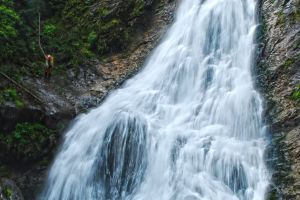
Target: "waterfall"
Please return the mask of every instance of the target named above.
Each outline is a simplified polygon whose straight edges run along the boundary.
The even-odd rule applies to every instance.
[[[49,172],[47,182],[39,198],[44,200],[193,200],[264,200],[270,177],[263,158],[266,145],[264,124],[262,118],[262,101],[259,94],[255,89],[251,74],[253,63],[254,42],[256,25],[256,0],[181,0],[174,23],[170,28],[165,37],[148,59],[142,71],[128,81],[119,89],[110,94],[102,105],[78,117],[72,127],[66,133],[64,142]]]

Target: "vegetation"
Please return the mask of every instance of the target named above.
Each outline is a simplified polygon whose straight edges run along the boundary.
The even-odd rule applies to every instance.
[[[0,0],[0,66],[13,64],[15,67],[10,70],[11,74],[24,74],[38,76],[42,75],[41,67],[44,63],[44,59],[38,43],[39,18],[38,18],[40,12],[41,16],[41,42],[46,53],[50,53],[54,55],[56,64],[56,70],[64,71],[64,67],[77,67],[83,64],[87,59],[95,57],[101,57],[106,54],[122,50],[127,46],[129,39],[128,35],[134,31],[135,18],[145,13],[146,4],[144,0],[130,0],[127,2],[122,2],[118,9],[114,10],[109,3],[100,3],[96,0],[69,0],[65,1],[53,0],[28,0],[22,1],[4,0]]]
[[[106,54],[114,52],[120,51],[126,47],[129,41],[129,36],[134,30],[134,26],[137,22],[137,17],[144,14],[146,7],[145,0],[130,0],[126,2],[120,1],[121,5],[116,9],[108,2],[101,3],[97,0],[69,0],[65,1],[55,0],[26,0],[22,1],[4,0],[0,0],[0,47],[0,70],[16,80],[21,81],[23,76],[30,76],[39,77],[43,76],[44,70],[44,58],[39,46],[38,40],[39,36],[39,12],[41,17],[41,43],[46,53],[51,53],[55,59],[55,66],[53,70],[54,75],[66,80],[67,74],[66,68],[73,68],[76,74],[87,60],[94,58],[104,58]],[[5,101],[9,101],[13,103],[18,107],[23,107],[24,104],[19,95],[11,91],[0,91],[0,105]]]
[[[42,153],[45,152],[44,146],[45,147],[49,141],[49,137],[55,134],[55,131],[47,128],[41,124],[37,123],[20,123],[16,125],[15,129],[12,133],[8,134],[1,134],[0,141],[0,147],[1,151],[0,156],[10,155],[12,157],[12,160],[17,160],[25,162],[31,161],[37,159],[42,156]]]
[[[288,69],[298,62],[300,62],[300,53],[298,53],[298,54],[290,58],[286,59],[283,65],[283,68],[287,70]],[[296,46],[295,48],[297,48]]]
[[[8,88],[6,89],[0,90],[0,104],[4,103],[5,102],[11,102],[15,104],[16,106],[16,107],[20,108],[24,106],[24,104],[21,98],[21,95],[19,95],[16,89],[12,88]]]
[[[12,199],[11,198],[13,194],[13,192],[11,188],[7,187],[6,186],[3,190],[3,192],[4,196],[8,199]]]
[[[134,8],[131,14],[132,17],[136,17],[142,15],[144,11],[145,6],[145,2],[142,0],[137,0],[134,6]]]
[[[292,11],[292,12],[288,13],[290,14],[285,14],[283,10],[280,10],[277,14],[278,19],[277,21],[278,25],[283,26],[287,23],[286,22],[290,23],[292,25],[296,24],[300,22],[300,11],[299,7],[296,7],[299,5],[295,5],[295,6]]]
[[[300,85],[297,85],[296,89],[294,91],[291,96],[291,99],[297,101],[299,104],[300,102]]]
[[[291,58],[288,58],[283,65],[284,69],[289,69],[295,62],[295,60]]]
[[[283,26],[285,22],[285,15],[282,10],[278,12],[277,17],[278,15],[278,19],[277,23],[281,26]]]
[[[12,1],[8,0],[2,0],[1,4],[0,5],[0,43],[1,49],[0,47],[0,52],[1,58],[0,56],[0,61],[4,59],[5,58],[12,58],[14,51],[10,46],[13,45],[13,41],[17,38],[19,33],[17,29],[17,28],[20,23],[20,17],[12,8]]]

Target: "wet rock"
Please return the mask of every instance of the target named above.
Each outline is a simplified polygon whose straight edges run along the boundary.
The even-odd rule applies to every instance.
[[[18,122],[28,122],[41,121],[43,117],[43,113],[41,109],[37,107],[32,107],[18,108],[14,105],[9,105],[8,104],[0,106],[0,123],[1,125],[0,130],[3,132],[9,132],[13,130],[15,126]]]
[[[31,106],[26,107],[22,108],[18,108],[14,105],[4,105],[0,106],[0,125],[1,123],[0,131],[3,132],[10,132],[13,130],[17,123],[28,122],[39,122],[50,128],[55,129],[59,125],[64,125],[68,123],[75,115],[75,113],[73,109],[72,110],[68,110],[46,111],[39,107]]]
[[[299,142],[300,107],[299,102],[291,96],[300,83],[300,15],[300,0],[287,0],[289,1],[279,0],[275,1],[269,0],[260,1],[260,17],[261,25],[259,37],[261,44],[259,59],[257,70],[257,82],[266,102],[266,107],[265,116],[267,117],[270,128],[272,143],[268,148],[269,152],[277,152],[271,155],[267,153],[267,157],[270,161],[269,165],[273,172],[273,180],[269,199],[299,199],[299,189],[296,185],[300,180],[300,166],[298,153],[300,149]],[[280,139],[276,139],[280,135]]]

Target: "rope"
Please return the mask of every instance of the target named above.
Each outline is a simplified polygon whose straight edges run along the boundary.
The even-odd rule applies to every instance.
[[[46,55],[42,47],[41,42],[41,17],[40,12],[38,13],[39,17],[39,34],[38,38],[39,36],[38,40],[39,42],[39,46],[45,58],[46,56]]]
[[[0,74],[14,84],[22,90],[29,94],[29,95],[39,102],[39,103],[44,104],[44,102],[38,97],[31,92],[26,88],[21,85],[4,73],[2,72],[0,72]]]

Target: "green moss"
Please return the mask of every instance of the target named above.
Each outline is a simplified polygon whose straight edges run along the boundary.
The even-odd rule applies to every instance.
[[[103,8],[101,7],[98,11],[100,15],[100,16],[105,17],[110,13],[110,10],[106,9],[108,8]]]
[[[49,37],[53,37],[55,33],[57,30],[57,29],[56,25],[52,24],[46,24],[44,27],[43,34],[44,36]]]
[[[0,5],[0,37],[3,37],[4,39],[8,39],[12,37],[16,37],[18,32],[16,29],[17,22],[18,24],[20,20],[20,19],[19,15],[10,7],[4,5]],[[12,3],[9,4],[12,5]]]
[[[284,10],[280,10],[277,14],[278,19],[277,24],[281,26],[282,26],[286,23],[289,22],[291,24],[298,24],[300,21],[300,12],[299,8],[294,8],[294,10],[288,14],[286,14],[282,11]]]
[[[300,85],[297,85],[296,89],[294,90],[291,96],[291,99],[298,102],[299,104],[300,102]]]
[[[278,20],[277,23],[278,25],[283,26],[285,23],[285,15],[282,10],[281,11],[277,13]]]
[[[299,62],[300,62],[300,53],[298,53],[298,54],[290,58],[286,59],[286,60],[282,66],[283,68],[287,70],[288,69],[290,68],[295,64]]]
[[[145,1],[143,0],[136,0],[134,6],[133,11],[131,13],[131,17],[137,17],[141,15],[142,14],[143,14],[145,7]]]
[[[6,186],[3,190],[3,192],[4,196],[8,199],[12,199],[11,198],[13,194],[13,192],[11,188],[7,187]]]
[[[6,58],[12,58],[16,50],[13,48],[19,43],[15,41],[19,34],[18,26],[20,23],[20,17],[15,11],[12,7],[13,5],[13,1],[11,0],[7,0],[3,2],[2,2],[0,6],[0,48],[0,61],[5,59]]]
[[[98,37],[97,33],[94,31],[93,31],[89,33],[88,37],[87,41],[88,39],[88,43],[90,49],[91,48],[95,45],[95,43]]]
[[[24,107],[24,103],[22,101],[18,100],[17,101],[16,99],[15,104],[17,108],[21,108]]]
[[[12,88],[9,88],[1,91],[1,96],[3,101],[14,101],[17,97],[17,93],[16,89]]]
[[[0,91],[0,104],[2,104],[7,101],[9,102],[13,102],[16,106],[16,107],[20,108],[24,106],[24,104],[21,98],[21,96],[20,96],[15,88],[9,88],[1,90]]]
[[[44,148],[51,135],[55,134],[55,131],[47,128],[41,124],[37,123],[20,123],[16,125],[16,126],[14,131],[8,134],[2,134],[0,138],[0,145],[2,149],[0,154],[3,153],[11,156],[15,159],[23,161],[29,161],[33,159],[37,159],[45,149]]]
[[[284,69],[288,69],[295,63],[295,59],[292,58],[288,58],[283,65]]]
[[[107,31],[112,28],[120,24],[121,21],[119,19],[113,18],[115,19],[112,19],[109,21],[105,23],[101,26],[101,31],[105,31],[103,32]]]
[[[83,57],[90,58],[94,57],[94,56],[93,52],[88,49],[88,48],[84,46],[85,47],[82,47],[80,51]],[[88,46],[87,44],[86,46]]]

